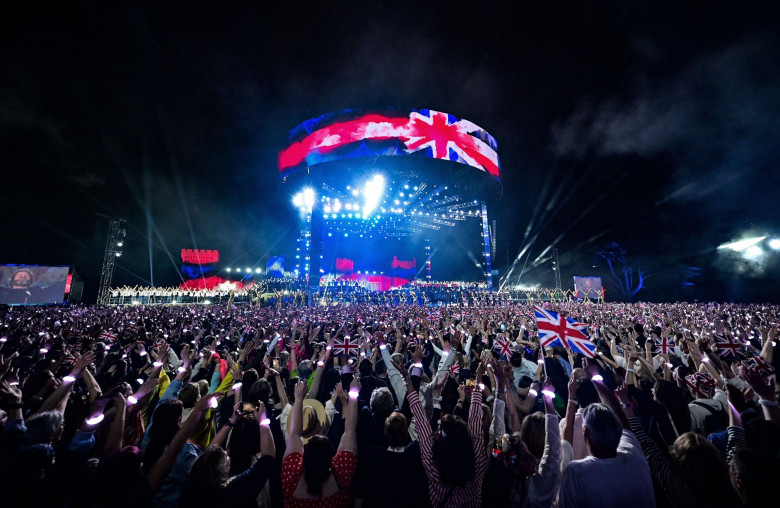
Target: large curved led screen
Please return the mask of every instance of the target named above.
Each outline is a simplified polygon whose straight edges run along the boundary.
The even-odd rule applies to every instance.
[[[351,110],[328,114],[305,121],[290,132],[290,145],[279,153],[278,168],[283,177],[296,170],[322,163],[350,158],[376,156],[407,156],[412,155],[450,161],[471,166],[500,180],[500,168],[496,140],[483,129],[473,123],[450,114],[426,109],[420,109],[407,114],[395,113],[368,113]]]

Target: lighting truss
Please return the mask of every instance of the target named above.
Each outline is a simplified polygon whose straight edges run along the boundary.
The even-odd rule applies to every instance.
[[[386,182],[383,195],[369,214],[362,213],[366,199],[364,182],[357,182],[352,186],[342,189],[323,183],[320,201],[325,234],[338,234],[361,235],[372,238],[376,237],[396,238],[419,232],[423,229],[437,230],[443,227],[453,227],[470,218],[481,218],[480,201],[467,201],[457,193],[450,193],[447,186],[430,184],[407,174]]]

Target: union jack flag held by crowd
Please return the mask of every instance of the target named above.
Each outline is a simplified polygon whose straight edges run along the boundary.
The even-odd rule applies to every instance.
[[[775,372],[773,365],[760,357],[751,357],[743,363],[748,367],[756,368],[763,376],[767,377],[773,375]]]
[[[346,334],[343,338],[338,338],[334,339],[333,348],[333,352],[335,356],[342,357],[353,356],[357,357],[360,349],[358,339],[357,337],[354,338]]]
[[[591,358],[595,357],[596,346],[590,342],[587,333],[587,324],[578,322],[572,319],[559,315],[561,314],[536,306],[535,313],[540,340],[542,347],[561,346]]]
[[[713,336],[715,349],[720,357],[727,359],[739,359],[745,357],[744,350],[745,349],[743,344],[729,335],[714,334]]]
[[[674,346],[674,340],[670,337],[663,337],[654,341],[654,347],[653,352],[657,354],[672,354]]]
[[[499,357],[508,359],[511,358],[513,351],[512,351],[509,339],[507,338],[505,334],[498,334],[495,340],[494,349],[498,351]]]
[[[109,331],[104,331],[100,334],[100,338],[106,340],[111,341],[116,340],[117,337],[116,334]]]

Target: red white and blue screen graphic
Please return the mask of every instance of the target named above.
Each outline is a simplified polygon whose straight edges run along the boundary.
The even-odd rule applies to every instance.
[[[291,144],[279,153],[278,166],[280,173],[285,176],[293,171],[318,164],[342,159],[382,155],[387,156],[413,155],[465,164],[500,179],[500,168],[496,140],[482,128],[469,121],[450,114],[427,109],[421,109],[407,114],[395,113],[366,113],[349,110],[325,115],[305,121],[290,132]]]

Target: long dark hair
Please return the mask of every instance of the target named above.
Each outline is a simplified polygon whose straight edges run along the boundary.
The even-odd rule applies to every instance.
[[[230,469],[230,475],[235,476],[247,470],[252,464],[252,456],[257,454],[260,450],[259,423],[252,417],[242,416],[235,425],[230,434],[230,445],[228,450],[228,454],[231,460]]]
[[[475,472],[475,459],[473,446],[466,422],[458,416],[447,414],[442,417],[441,424],[441,435],[434,444],[432,451],[433,459],[441,475],[442,483],[452,487],[462,487],[474,478]]]
[[[212,494],[225,486],[230,478],[227,454],[220,446],[212,445],[202,452],[192,464],[182,500],[182,506],[202,505],[203,500],[209,499]],[[187,504],[183,503],[186,498]]]
[[[677,437],[691,430],[690,410],[688,404],[689,402],[686,394],[673,382],[664,380],[657,380],[654,386],[655,396],[655,400],[668,411],[675,428]]]
[[[327,480],[331,473],[331,463],[333,456],[333,452],[329,441],[327,437],[319,435],[314,435],[305,445],[303,459],[304,476],[307,486],[307,493],[314,496],[321,497],[323,484]]]
[[[180,421],[183,411],[183,403],[178,399],[170,399],[162,402],[157,406],[153,413],[150,426],[148,430],[149,440],[144,456],[143,470],[146,474],[162,455],[165,449],[179,430],[180,426]]]

